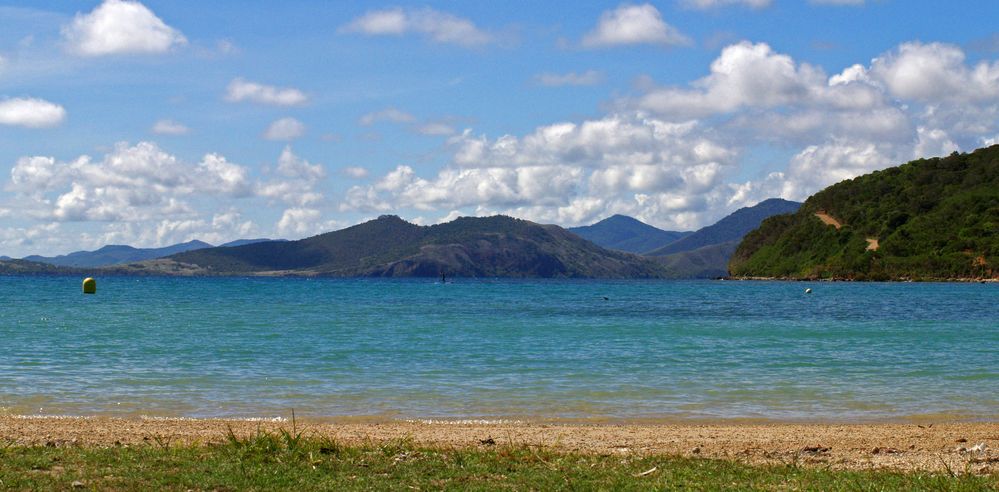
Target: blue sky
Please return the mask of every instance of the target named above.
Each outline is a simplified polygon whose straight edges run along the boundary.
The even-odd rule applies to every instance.
[[[999,142],[999,2],[856,0],[685,0],[644,3],[588,2],[262,2],[106,1],[6,2],[0,12],[0,255],[60,254],[114,243],[156,247],[192,239],[218,243],[242,237],[298,238],[347,226],[389,212],[426,225],[462,215],[506,214],[566,226],[590,223],[615,213],[628,214],[665,229],[694,229],[772,195],[799,200],[834,182],[917,158],[970,150]]]

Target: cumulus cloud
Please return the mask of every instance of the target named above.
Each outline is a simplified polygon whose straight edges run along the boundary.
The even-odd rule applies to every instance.
[[[159,135],[166,135],[177,136],[189,134],[191,130],[186,126],[178,122],[166,119],[156,121],[151,129],[152,133]]]
[[[354,33],[376,36],[416,34],[437,43],[455,44],[465,46],[475,46],[492,42],[492,36],[480,29],[470,20],[429,8],[416,9],[391,8],[370,11],[352,21],[340,29],[341,32]]]
[[[790,162],[784,178],[782,193],[784,197],[797,200],[803,200],[816,191],[840,181],[851,178],[900,163],[896,150],[890,145],[859,141],[838,140],[815,145],[810,145],[795,155]]]
[[[561,74],[557,73],[544,73],[540,74],[535,77],[536,81],[541,85],[550,87],[569,86],[589,86],[603,83],[604,77],[601,72],[594,70],[588,70],[580,73],[570,72]]]
[[[654,201],[658,210],[680,212],[688,209],[703,212],[707,198],[677,201],[676,196],[698,195],[708,192],[731,164],[737,154],[710,139],[696,123],[671,123],[634,113],[609,115],[604,118],[575,123],[568,122],[544,126],[523,137],[507,135],[492,139],[466,132],[448,140],[453,156],[450,164],[429,177],[421,177],[411,166],[401,165],[368,186],[355,186],[348,190],[340,208],[344,211],[382,212],[407,208],[422,210],[454,210],[472,207],[479,213],[505,212],[528,218],[574,224],[611,211],[638,214],[643,207],[638,197],[645,194],[644,206],[649,207]]]
[[[827,87],[825,74],[819,69],[807,64],[796,64],[790,56],[776,53],[765,43],[742,42],[724,48],[721,54],[711,65],[709,75],[690,84],[690,88],[665,87],[651,90],[637,101],[637,106],[643,109],[681,119],[703,117],[718,113],[727,113],[746,107],[772,107],[804,100],[814,100]]]
[[[0,125],[19,126],[30,128],[45,128],[57,126],[66,119],[66,110],[60,105],[42,99],[32,98],[14,98],[0,100]]]
[[[133,146],[121,142],[98,162],[86,155],[66,163],[47,156],[29,156],[20,158],[11,171],[11,180],[6,189],[19,195],[26,214],[37,218],[61,221],[136,221],[189,215],[194,212],[185,198],[198,194],[226,194],[234,197],[247,196],[252,190],[245,168],[228,162],[217,154],[208,154],[196,165],[187,164],[149,142],[141,142]]]
[[[166,24],[149,9],[137,1],[123,0],[106,0],[89,14],[78,13],[72,22],[62,28],[62,34],[70,51],[78,55],[91,57],[108,55],[164,53],[174,47],[186,44],[187,40],[180,32]]]
[[[323,200],[323,195],[316,190],[317,184],[326,177],[325,168],[320,164],[313,164],[294,154],[290,146],[286,146],[279,157],[274,179],[258,184],[256,193],[260,196],[300,207],[317,204]]]
[[[299,89],[291,88],[280,88],[248,81],[241,78],[236,78],[228,85],[225,98],[229,102],[241,102],[246,101],[264,104],[282,106],[293,106],[305,104],[308,100],[308,96]]]
[[[305,125],[297,119],[290,117],[285,117],[272,122],[265,131],[263,135],[265,139],[272,140],[279,140],[288,141],[296,139],[305,134]]]
[[[758,9],[768,7],[772,4],[772,0],[683,0],[683,5],[692,8],[704,10],[718,8],[728,6],[743,6]],[[854,0],[846,0],[849,1],[856,1]]]
[[[630,5],[625,4],[616,9],[604,12],[601,16],[595,29],[584,36],[582,40],[582,46],[591,48],[638,44],[669,45],[688,45],[692,41],[675,28],[667,24],[656,7],[650,4]]]
[[[950,101],[972,101],[995,100],[999,95],[999,61],[988,62],[983,61],[970,68],[965,63],[965,53],[958,47],[950,44],[913,42],[902,44],[895,50],[874,60],[870,68],[871,75],[881,80],[892,94],[899,98],[923,102]]]

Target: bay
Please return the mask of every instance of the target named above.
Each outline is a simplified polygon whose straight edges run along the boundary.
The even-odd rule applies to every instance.
[[[170,278],[99,278],[97,295],[82,295],[78,277],[0,277],[0,412],[18,414],[201,417],[251,417],[298,416],[437,419],[632,420],[740,419],[870,421],[918,418],[995,419],[999,411],[999,284],[457,279],[445,285],[430,279]]]

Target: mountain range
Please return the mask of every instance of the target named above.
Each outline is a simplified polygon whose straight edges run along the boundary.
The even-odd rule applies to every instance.
[[[727,275],[726,265],[744,231],[766,215],[797,207],[796,203],[770,199],[753,207],[741,209],[717,223],[694,232],[664,231],[623,215],[612,216],[590,226],[569,229],[501,216],[476,218],[463,217],[447,223],[421,227],[391,215],[343,229],[296,241],[258,239],[233,241],[214,248],[200,240],[161,248],[142,249],[116,245],[50,258],[33,256],[0,264],[0,271],[11,273],[78,273],[138,275],[307,275],[338,276],[427,276],[500,277],[707,278]],[[651,249],[652,256],[634,254]]]
[[[760,225],[763,220],[774,215],[793,213],[802,203],[773,198],[763,201],[753,206],[741,208],[717,222],[693,232],[664,231],[627,216],[615,215],[589,226],[568,229],[603,247],[636,252],[654,258],[666,267],[674,278],[714,278],[728,275],[728,264],[730,258],[745,235]]]
[[[165,257],[182,252],[213,247],[211,244],[197,240],[186,242],[160,248],[137,248],[125,245],[108,245],[94,251],[79,251],[53,257],[47,257],[35,255],[24,257],[25,261],[68,267],[85,268],[100,267],[137,262]],[[220,245],[220,247],[230,247],[269,241],[271,239],[241,239]],[[10,258],[4,256],[1,260]]]
[[[691,231],[683,232],[661,230],[631,217],[622,215],[614,215],[588,226],[574,227],[566,229],[573,233],[606,248],[641,254],[661,247],[674,242],[692,233]]]

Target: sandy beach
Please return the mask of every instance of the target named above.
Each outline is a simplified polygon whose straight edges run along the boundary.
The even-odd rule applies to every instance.
[[[295,423],[307,436],[332,438],[349,445],[406,439],[422,445],[460,448],[510,445],[545,447],[560,451],[618,455],[680,455],[733,460],[753,464],[794,464],[835,469],[890,469],[961,473],[995,473],[999,467],[999,422],[949,423],[837,424],[756,423],[586,424],[461,421],[397,421],[375,422],[299,420]],[[208,444],[224,441],[230,429],[242,437],[261,431],[291,430],[292,422],[242,420],[79,417],[27,417],[0,415],[0,441],[25,445],[72,446],[122,446]]]

